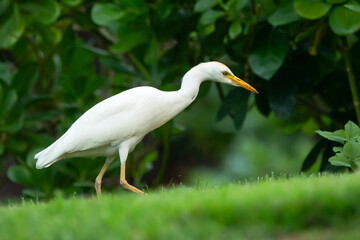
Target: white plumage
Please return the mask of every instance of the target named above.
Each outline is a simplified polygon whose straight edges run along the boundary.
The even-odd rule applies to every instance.
[[[106,163],[96,179],[95,186],[97,194],[101,194],[101,180],[108,166],[117,155],[120,154],[121,166],[121,173],[120,182],[125,188],[143,195],[143,192],[128,184],[125,179],[125,163],[128,155],[147,133],[159,127],[174,117],[192,103],[198,93],[200,84],[206,80],[210,80],[243,87],[256,93],[255,89],[245,82],[234,76],[230,70],[223,64],[216,62],[207,62],[196,66],[186,73],[183,78],[181,88],[177,91],[163,91],[150,87],[136,87],[120,93],[102,101],[91,108],[75,121],[65,134],[47,148],[35,155],[37,161],[36,166],[38,169],[50,166],[55,162],[65,158],[96,156],[103,156],[107,157]]]

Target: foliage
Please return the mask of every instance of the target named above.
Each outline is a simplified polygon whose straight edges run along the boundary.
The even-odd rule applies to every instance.
[[[358,217],[360,196],[358,174],[337,176],[332,175],[317,177],[308,177],[302,176],[289,179],[282,177],[278,179],[271,177],[259,182],[241,185],[235,184],[214,188],[204,188],[194,189],[182,187],[163,191],[152,192],[144,197],[128,194],[104,195],[100,198],[84,199],[73,197],[67,200],[59,196],[47,203],[27,202],[18,206],[6,207],[0,207],[0,230],[4,239],[32,239],[34,235],[38,239],[87,239],[91,238],[114,239],[185,239],[276,239],[281,238],[310,239],[357,239],[360,233],[358,227],[359,221]]]
[[[318,134],[327,139],[340,143],[342,146],[333,148],[335,155],[329,159],[330,163],[336,166],[343,166],[352,168],[353,170],[357,169],[360,165],[360,130],[359,126],[350,121],[345,125],[344,129],[334,131],[336,132],[320,131],[321,130],[316,131]]]
[[[134,86],[149,85],[166,90],[173,90],[179,86],[180,78],[190,67],[202,61],[219,60],[229,65],[235,73],[251,83],[261,93],[254,98],[249,98],[243,90],[224,91],[220,85],[218,91],[223,103],[219,110],[218,120],[231,116],[237,129],[241,128],[248,106],[255,106],[265,116],[274,115],[281,120],[280,128],[290,132],[303,131],[311,134],[317,129],[337,129],[349,120],[360,120],[360,107],[352,102],[358,102],[357,87],[360,78],[360,37],[360,4],[358,0],[257,0],[236,0],[224,1],[206,0],[190,1],[138,0],[134,1],[44,0],[39,1],[21,0],[1,0],[0,5],[0,154],[3,159],[15,158],[18,164],[9,169],[8,178],[27,187],[26,194],[33,196],[51,196],[57,188],[65,189],[66,193],[88,190],[101,166],[98,162],[85,159],[58,163],[54,167],[41,171],[35,170],[33,156],[36,151],[47,146],[68,128],[74,120],[93,105],[106,97]],[[138,182],[158,157],[162,161],[160,169],[166,169],[170,135],[180,132],[172,121],[167,127],[149,136],[158,152],[145,146],[138,148],[133,157],[137,164],[132,167]],[[322,152],[325,159],[331,149],[327,143],[320,143],[304,163],[303,171],[310,167]],[[325,160],[321,170],[326,169]],[[113,164],[110,172],[118,166]]]

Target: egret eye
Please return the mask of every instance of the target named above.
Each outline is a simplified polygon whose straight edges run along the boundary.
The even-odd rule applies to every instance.
[[[226,76],[230,75],[229,72],[225,71],[224,70],[223,75]]]

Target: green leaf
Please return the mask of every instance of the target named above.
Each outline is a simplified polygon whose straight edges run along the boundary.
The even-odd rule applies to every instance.
[[[298,43],[304,40],[304,39],[308,39],[315,35],[319,28],[320,30],[322,23],[319,21],[318,21],[305,29],[296,35],[294,40],[295,40],[296,43]]]
[[[259,7],[256,7],[260,9],[261,16],[268,17],[274,13],[277,9],[278,7],[275,3],[274,1],[264,0],[257,0],[256,3]]]
[[[110,46],[110,51],[114,53],[124,53],[138,46],[143,43],[149,39],[149,29],[147,28],[139,28],[135,31],[129,26],[125,25],[121,25],[119,28],[118,37],[119,38],[118,43],[116,43]]]
[[[10,5],[11,0],[1,0],[0,3],[0,15],[1,15],[5,12],[6,12],[8,8]]]
[[[30,116],[32,117],[27,118],[25,122],[24,123],[24,127],[27,128],[35,128],[40,125],[44,122],[53,120],[54,118],[55,120],[58,115],[58,112],[54,111],[45,111],[37,114]],[[40,136],[39,134],[38,136]]]
[[[350,159],[343,154],[339,154],[339,153],[334,156],[330,158],[329,157],[329,161],[332,165],[336,166],[340,166],[351,167],[350,160]]]
[[[297,13],[301,16],[305,18],[313,20],[316,19],[323,17],[330,9],[332,5],[328,3],[323,0],[294,0],[294,6]]]
[[[268,117],[271,111],[271,109],[269,105],[268,98],[268,89],[261,88],[257,88],[258,91],[262,93],[260,94],[256,94],[255,99],[257,108],[262,115]],[[263,85],[267,87],[265,84]]]
[[[354,0],[352,0],[348,1],[345,5],[344,3],[344,7],[348,8],[348,9],[353,11],[358,12],[360,13],[360,3],[358,1]]]
[[[321,172],[325,171],[325,169],[329,162],[329,158],[331,158],[334,154],[332,147],[333,149],[333,143],[324,139],[322,139],[326,142],[325,145],[324,151],[323,151],[321,160],[320,165],[319,171]]]
[[[346,142],[343,148],[343,153],[348,157],[352,159],[354,159],[360,156],[360,143],[352,140]]]
[[[215,23],[205,26],[199,30],[200,35],[209,35],[215,31],[216,29]]]
[[[333,147],[333,151],[336,153],[343,153],[343,147]]]
[[[9,123],[7,121],[4,125],[0,125],[0,131],[8,133],[13,134],[17,132],[22,128],[24,124],[26,112],[22,112],[19,116],[14,119]]]
[[[145,63],[149,65],[156,63],[160,58],[162,53],[161,52],[160,46],[158,42],[154,36],[151,41],[150,45],[145,54],[144,59]]]
[[[246,115],[248,111],[248,99],[251,93],[242,89],[240,91],[244,92],[238,97],[242,99],[238,102],[238,106],[235,107],[234,115],[235,119],[234,120],[234,124],[236,129],[239,130],[242,128]]]
[[[171,1],[163,0],[157,0],[156,5],[156,12],[158,17],[162,20],[164,20],[171,14],[172,10],[172,6],[173,6]]]
[[[28,12],[32,14],[34,21],[43,24],[50,24],[54,22],[60,15],[60,9],[59,5],[56,1],[52,0],[38,0],[36,1],[29,1],[21,4],[21,9]]]
[[[200,18],[200,23],[203,25],[209,25],[216,22],[217,19],[225,15],[225,12],[217,10],[214,10],[210,9],[203,13]]]
[[[60,0],[66,5],[72,7],[76,6],[82,3],[82,0]]]
[[[234,0],[235,4],[235,9],[238,11],[242,10],[248,3],[250,1],[246,0]]]
[[[0,25],[0,49],[2,48],[6,49],[11,47],[12,46],[16,43],[23,33],[26,25],[26,23],[22,18],[18,10],[18,8],[16,4],[14,4],[13,11],[10,17]]]
[[[140,161],[139,167],[133,176],[134,177],[134,181],[138,184],[136,185],[140,184],[141,179],[143,175],[152,169],[153,167],[152,163],[156,160],[158,159],[158,152],[154,151],[149,153]]]
[[[323,137],[332,141],[338,142],[344,144],[348,139],[346,135],[344,130],[341,129],[334,132],[332,132],[317,130],[316,133],[317,133]]]
[[[360,12],[356,12],[349,9],[343,6],[340,6],[336,7],[330,12],[329,21],[330,26],[334,33],[338,34],[339,35],[344,35],[351,34],[357,32],[360,28]]]
[[[115,3],[131,12],[131,13],[140,14],[145,11],[146,11],[148,3],[144,0],[115,0]]]
[[[37,104],[43,104],[45,101],[54,100],[54,96],[50,94],[39,95],[35,95],[31,94],[32,95],[29,95],[22,97],[21,101],[22,105],[23,106],[27,107],[36,105]]]
[[[345,128],[345,133],[348,137],[350,139],[355,137],[359,137],[360,135],[360,129],[358,125],[351,121],[348,121],[345,125],[344,130]]]
[[[12,181],[16,183],[22,184],[26,186],[33,186],[35,185],[30,172],[27,168],[19,165],[13,165],[8,169],[7,174],[8,178]]]
[[[248,3],[250,1],[246,0],[228,0],[230,1],[225,1],[221,3],[221,7],[228,12],[229,12],[233,11],[234,13],[237,12],[241,11]]]
[[[91,17],[92,19],[96,24],[104,26],[116,21],[120,19],[125,15],[121,8],[116,5],[112,3],[96,3],[91,10]]]
[[[285,120],[289,119],[294,110],[296,102],[295,92],[296,94],[296,92],[294,87],[284,84],[281,82],[279,83],[275,81],[271,80],[269,86],[268,98],[269,104],[270,107],[277,117],[283,120]]]
[[[33,62],[27,62],[22,65],[14,76],[11,85],[12,88],[16,89],[17,92],[19,96],[23,96],[28,94],[30,89],[35,83],[37,79],[36,77],[37,75],[37,63]]]
[[[285,57],[287,53],[288,49],[287,37],[281,31],[274,27],[269,34],[263,34],[261,38],[253,48],[251,52],[248,57],[250,66],[253,72],[257,75],[267,80],[271,79],[283,64]]]
[[[328,3],[333,4],[338,4],[348,1],[346,0],[326,0]]]
[[[203,12],[217,5],[218,4],[218,0],[197,0],[197,1],[194,7],[194,11],[197,12]]]
[[[238,88],[234,88],[236,89],[231,90],[228,95],[227,95],[218,112],[217,117],[217,121],[218,121],[222,120],[225,116],[232,113],[234,116],[234,121],[235,127],[237,130],[241,129],[241,128],[246,116],[248,103],[248,99],[250,95],[248,91],[243,90],[245,89]]]
[[[0,62],[0,82],[1,80],[3,81],[8,85],[10,85],[13,73],[12,75],[12,73],[10,69],[10,66],[8,64]],[[1,99],[0,97],[0,101],[1,103]],[[0,40],[1,42],[1,38]]]
[[[119,62],[115,59],[111,57],[100,57],[99,60],[100,64],[104,66],[109,69],[116,70],[114,71],[121,72],[127,74],[133,74],[133,69],[129,68],[125,63],[121,62]]]
[[[295,10],[293,3],[290,1],[283,5],[278,7],[276,11],[268,18],[269,23],[273,25],[283,25],[288,24],[295,21],[299,20],[301,17],[297,13]]]
[[[305,159],[303,163],[301,168],[301,172],[307,171],[309,169],[314,165],[318,157],[323,149],[324,149],[325,145],[325,140],[321,139],[323,140],[318,141],[315,145],[311,150]]]
[[[355,159],[354,160],[355,164],[359,167],[360,167],[360,157],[359,157]]]
[[[18,139],[17,136],[14,136],[8,135],[9,137],[6,143],[7,149],[9,152],[13,152],[17,154],[23,154],[26,150],[28,146],[26,141],[22,139]]]
[[[111,54],[110,52],[101,48],[95,47],[95,46],[84,43],[80,45],[80,47],[89,51],[97,55],[104,56],[110,56]]]
[[[58,29],[55,27],[48,27],[44,28],[39,28],[39,32],[44,40],[49,43],[52,44],[56,44],[60,42],[62,38],[62,31]]]
[[[15,90],[8,90],[2,102],[0,110],[0,116],[7,112],[11,109],[12,109],[15,104],[16,103],[18,98],[17,94]]]
[[[242,25],[240,21],[238,20],[236,21],[234,21],[231,25],[229,29],[229,35],[230,39],[234,39],[242,33]]]

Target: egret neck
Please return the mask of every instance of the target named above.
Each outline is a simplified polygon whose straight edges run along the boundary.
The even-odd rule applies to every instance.
[[[188,71],[184,76],[182,80],[181,88],[178,92],[186,98],[190,100],[189,104],[194,101],[198,94],[199,90],[199,88],[202,82],[209,79],[209,76],[207,76],[206,71],[201,71],[201,65],[197,65]]]

